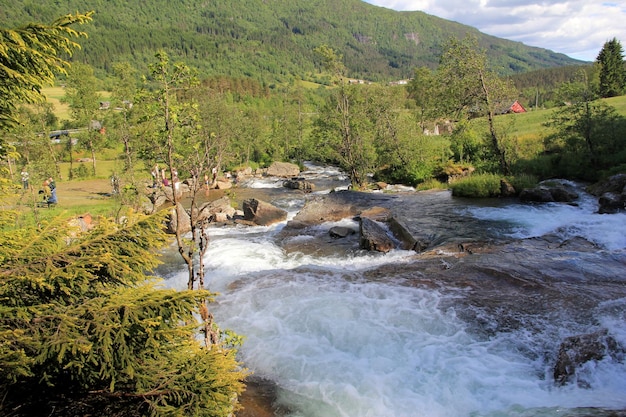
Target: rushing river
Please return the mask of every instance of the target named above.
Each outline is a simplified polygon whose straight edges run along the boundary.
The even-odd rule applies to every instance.
[[[496,309],[479,309],[461,301],[468,290],[459,284],[407,285],[407,276],[420,275],[420,282],[429,281],[428,269],[420,270],[419,258],[414,251],[394,250],[386,254],[349,250],[319,254],[309,251],[286,250],[278,237],[285,223],[267,227],[218,227],[210,229],[211,243],[206,260],[209,289],[219,293],[213,310],[217,323],[245,337],[240,359],[258,377],[272,381],[277,387],[275,408],[280,416],[325,417],[404,417],[555,416],[626,415],[626,365],[622,356],[587,362],[581,370],[587,384],[555,385],[552,375],[556,352],[563,337],[606,328],[616,340],[626,347],[626,297],[610,297],[586,310],[588,314],[550,314],[523,311],[515,317],[530,324],[501,327]],[[626,215],[597,215],[594,200],[584,197],[578,206],[555,204],[532,206],[510,201],[459,201],[443,194],[425,194],[429,204],[420,208],[420,217],[442,214],[456,223],[484,231],[482,238],[521,239],[548,234],[583,237],[596,244],[603,255],[624,260],[626,248]],[[288,210],[292,218],[303,205],[303,195],[280,192],[272,202]],[[186,271],[169,264],[166,285],[177,288],[186,288]],[[339,173],[317,172],[319,182],[343,181]],[[355,221],[349,219],[317,227],[322,235],[334,224],[357,228]],[[577,270],[586,268],[587,259],[566,261]],[[279,181],[248,184],[256,187],[279,188]],[[304,246],[310,236],[290,237]]]

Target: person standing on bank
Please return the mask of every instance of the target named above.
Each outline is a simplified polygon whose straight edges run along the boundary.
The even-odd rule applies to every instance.
[[[29,174],[26,169],[26,167],[24,167],[21,172],[21,179],[23,187],[23,190],[28,190],[29,188]]]

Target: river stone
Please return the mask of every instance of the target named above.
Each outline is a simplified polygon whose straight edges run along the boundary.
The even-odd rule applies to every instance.
[[[601,214],[612,214],[617,213],[623,211],[626,207],[626,195],[615,192],[606,192],[598,199],[599,207],[598,212]]]
[[[300,170],[298,165],[290,163],[284,162],[275,162],[270,165],[265,172],[265,175],[286,178],[295,177],[300,174]]]
[[[554,369],[554,376],[555,382],[559,385],[564,385],[575,380],[576,374],[576,369],[585,363],[593,360],[597,361],[602,360],[605,356],[619,354],[623,355],[624,350],[612,336],[608,335],[608,329],[603,329],[593,333],[573,336],[567,338],[561,343],[556,363]],[[580,378],[578,378],[577,382],[579,386],[584,387],[588,386],[587,382]]]
[[[211,221],[222,222],[234,217],[236,212],[236,210],[231,206],[230,197],[224,196],[216,200],[207,203],[201,206],[198,212],[196,219],[197,222]]]
[[[599,182],[588,187],[587,186],[587,191],[596,196],[600,196],[605,193],[608,192],[624,193],[624,190],[626,186],[626,174],[618,174],[608,178],[604,181]]]
[[[170,212],[168,216],[168,220],[166,223],[166,232],[171,234],[175,234],[178,226],[180,228],[179,233],[188,233],[191,229],[191,221],[189,215],[180,202],[174,207],[170,208]]]
[[[329,235],[334,238],[344,238],[355,233],[355,230],[352,229],[348,227],[336,226],[332,227],[329,231]]]
[[[349,197],[344,199],[349,194],[339,193],[332,193],[325,195],[317,195],[307,200],[304,206],[288,224],[288,228],[302,228],[326,222],[337,221],[347,218],[351,218],[355,216],[359,213],[359,209],[350,201]]]
[[[360,247],[367,250],[387,253],[395,247],[393,242],[386,233],[385,229],[376,222],[366,217],[361,217],[360,222]]]
[[[229,180],[224,179],[220,179],[215,181],[215,189],[222,190],[224,190],[232,188],[232,182]]]
[[[505,179],[501,179],[500,182],[500,196],[503,197],[512,197],[516,195],[517,194],[515,189],[511,183]]]
[[[360,213],[360,217],[365,217],[375,221],[384,222],[388,222],[391,217],[391,211],[387,208],[377,206],[370,208],[365,210]]]
[[[549,202],[572,202],[578,198],[578,194],[565,185],[561,184],[551,186],[543,185],[522,190],[519,197],[521,201],[534,202],[540,202],[544,203]]]
[[[311,182],[307,181],[303,178],[293,178],[283,182],[283,187],[291,189],[296,189],[301,190],[306,192],[310,192],[315,189],[315,185]]]
[[[266,202],[252,198],[243,201],[244,220],[253,222],[255,224],[261,226],[266,226],[286,220],[287,216],[287,212],[284,210]]]

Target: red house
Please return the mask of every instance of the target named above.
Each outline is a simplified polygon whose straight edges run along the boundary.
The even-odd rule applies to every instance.
[[[525,113],[526,111],[526,110],[517,100],[510,106],[509,111],[509,112],[516,113]]]
[[[498,112],[501,114],[514,113],[524,113],[527,111],[526,110],[517,100],[510,105],[510,106],[502,108],[502,111]]]

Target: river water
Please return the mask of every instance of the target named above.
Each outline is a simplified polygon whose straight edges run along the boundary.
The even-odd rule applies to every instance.
[[[482,231],[479,240],[490,242],[492,248],[507,244],[520,263],[504,256],[488,270],[512,268],[504,285],[509,289],[511,277],[526,283],[506,292],[496,284],[483,292],[475,290],[484,282],[482,258],[445,256],[445,244],[441,246],[442,258],[398,249],[385,254],[363,252],[351,246],[321,252],[310,249],[312,239],[318,246],[332,225],[359,228],[352,219],[317,226],[315,231],[285,238],[284,223],[268,227],[211,227],[211,244],[206,256],[209,289],[219,293],[212,310],[219,325],[245,336],[240,359],[256,376],[275,383],[274,415],[300,417],[453,417],[626,415],[626,367],[623,356],[588,362],[578,371],[586,384],[555,385],[552,375],[555,355],[563,338],[604,328],[620,343],[626,347],[626,293],[619,289],[626,286],[626,214],[597,215],[595,201],[585,196],[576,207],[562,204],[527,205],[511,200],[456,200],[446,192],[416,193],[402,189],[400,194],[408,197],[415,221],[439,220],[423,227],[438,229]],[[564,239],[579,236],[594,243],[596,249],[582,253],[565,251],[549,259],[550,266],[524,275],[531,261],[523,258],[525,247],[515,245],[546,234]],[[281,189],[281,181],[269,179],[246,184],[264,191],[271,202],[288,210],[291,219],[304,204],[304,195]],[[341,173],[314,167],[304,175],[315,180],[320,193],[327,192],[327,186],[346,186]],[[163,269],[167,286],[186,289],[186,271],[173,260]],[[527,279],[548,280],[552,270],[564,280],[528,290]],[[587,281],[592,279],[597,297],[585,295]],[[407,201],[401,197],[391,205]]]

